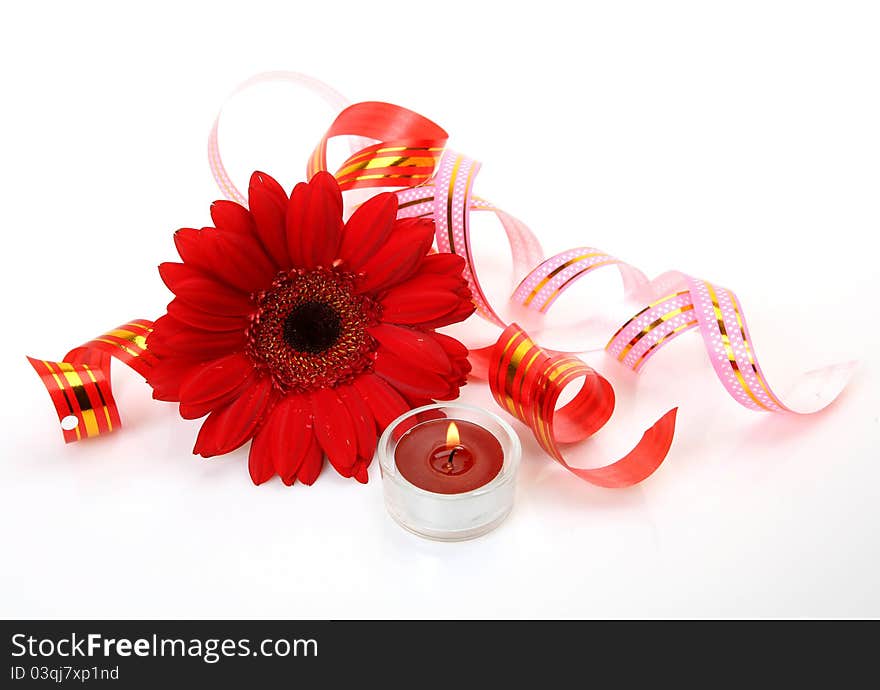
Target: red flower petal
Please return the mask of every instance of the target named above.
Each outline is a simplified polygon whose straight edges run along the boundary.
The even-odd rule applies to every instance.
[[[174,240],[175,246],[183,262],[190,268],[195,268],[207,274],[211,274],[215,259],[219,251],[217,239],[220,233],[214,228],[195,229],[191,228],[181,228],[174,233]]]
[[[179,321],[199,329],[214,331],[246,330],[249,322],[245,316],[223,316],[204,312],[194,308],[185,302],[177,298],[167,305],[167,313]]]
[[[228,398],[223,398],[218,400],[214,400],[189,404],[181,403],[178,408],[181,418],[188,420],[196,420],[224,407],[231,402],[235,396]]]
[[[444,350],[451,361],[454,371],[460,374],[468,374],[471,370],[471,365],[469,359],[470,352],[464,345],[454,338],[441,333],[437,333],[432,331],[431,336]]]
[[[365,462],[369,464],[374,454],[377,438],[375,421],[368,407],[357,390],[352,385],[343,385],[336,388],[336,392],[348,411],[353,423],[357,445],[357,462]]]
[[[459,276],[451,274],[426,273],[420,268],[417,274],[391,289],[395,291],[404,291],[413,296],[426,292],[441,291],[447,292],[462,296],[466,299],[470,299],[470,292],[465,280]]]
[[[255,230],[254,220],[250,212],[238,203],[227,200],[218,200],[211,205],[210,214],[216,228],[225,232],[242,234],[248,236],[252,236]]]
[[[416,325],[431,328],[461,321],[472,313],[475,308],[471,301],[471,294],[466,282],[458,273],[462,264],[460,258],[450,259],[455,255],[447,254],[439,254],[426,257],[417,274],[391,288],[380,301],[383,306],[382,322]],[[442,266],[453,271],[444,273],[437,271]]]
[[[160,357],[175,356],[189,356],[206,360],[230,353],[240,348],[246,342],[246,334],[243,330],[231,331],[207,331],[194,328],[166,314],[154,323],[154,329],[147,338],[147,347]]]
[[[446,352],[450,359],[453,371],[447,378],[451,388],[444,399],[454,399],[459,394],[459,388],[465,384],[472,367],[469,358],[469,352],[465,346],[455,339],[440,333],[431,332],[431,336]]]
[[[243,392],[253,385],[263,376],[255,370],[235,387],[216,397],[204,400],[180,402],[179,411],[182,418],[190,420],[200,418],[216,410],[221,409],[241,396]]]
[[[379,429],[383,430],[392,421],[410,408],[406,400],[391,386],[378,376],[371,374],[365,374],[355,379],[352,384],[357,390],[369,408],[377,422]]]
[[[238,448],[251,438],[272,402],[273,390],[271,379],[267,375],[245,390],[242,395],[225,407],[210,414],[202,425],[193,452],[204,457],[209,457],[224,454]]]
[[[254,437],[249,451],[248,462],[248,468],[253,484],[259,485],[265,482],[275,474],[275,469],[271,441],[271,432],[275,411],[273,411],[272,415],[267,423],[262,426]]]
[[[183,301],[200,310],[221,315],[246,315],[252,312],[254,307],[250,297],[207,276],[202,272],[185,264],[166,262],[159,266],[160,275],[168,288]]]
[[[409,408],[413,409],[435,403],[434,399],[422,397],[406,395],[401,391],[399,391],[403,397],[407,400]],[[410,428],[419,422],[414,422],[408,426]],[[424,421],[421,418],[420,414],[420,421]],[[442,418],[441,414],[438,418]]]
[[[441,345],[425,332],[405,327],[382,323],[368,329],[369,334],[377,340],[383,348],[395,355],[405,362],[416,362],[423,367],[442,374],[452,371],[449,357]]]
[[[384,243],[395,224],[398,205],[397,194],[386,192],[372,197],[356,209],[345,225],[338,257],[343,259],[351,270],[357,271]]]
[[[313,433],[310,437],[310,443],[303,460],[297,475],[297,479],[302,483],[306,485],[312,485],[323,469],[323,454]],[[285,481],[288,485],[293,482]]]
[[[360,483],[364,484],[368,483],[368,474],[367,470],[369,466],[370,462],[366,460],[360,459],[354,464],[352,476]]]
[[[440,317],[426,320],[420,323],[420,327],[432,329],[441,327],[463,321],[474,313],[476,307],[471,301],[463,301],[457,308]]]
[[[182,330],[189,328],[185,323],[168,314],[164,314],[153,323],[152,330],[147,336],[146,343],[149,349],[151,342],[157,342],[177,334]],[[202,357],[201,361],[205,361]]]
[[[410,292],[403,286],[400,286],[391,290],[380,301],[382,308],[382,321],[394,323],[415,325],[438,319],[454,311],[462,306],[462,298],[453,292],[439,290],[435,291],[425,291],[416,295]]]
[[[367,292],[390,286],[407,279],[417,271],[431,246],[434,235],[434,224],[432,220],[410,218],[397,221],[387,240],[359,269],[366,275],[358,287],[358,292]]]
[[[288,202],[285,217],[285,238],[291,263],[294,266],[304,266],[304,258],[301,246],[302,235],[309,231],[304,227],[304,215],[311,194],[308,183],[300,182],[294,186]]]
[[[173,402],[178,402],[182,380],[202,364],[199,360],[180,358],[165,358],[159,360],[151,369],[147,377],[147,382],[153,389],[152,397],[157,400]]]
[[[294,265],[306,268],[321,266],[329,267],[337,257],[342,233],[342,199],[336,179],[328,172],[318,172],[309,183],[300,183],[294,189],[287,209],[287,243],[289,255]]]
[[[350,477],[352,467],[357,457],[357,445],[354,426],[346,406],[333,389],[323,388],[315,391],[310,395],[314,419],[316,438],[333,466],[342,477]]]
[[[218,251],[211,271],[225,282],[246,292],[252,292],[268,288],[278,271],[274,263],[270,260],[257,239],[251,234],[221,233],[218,239]]]
[[[465,265],[465,259],[457,254],[446,252],[427,255],[419,269],[419,274],[433,273],[431,274],[452,275],[458,277],[462,276]]]
[[[221,398],[193,403],[180,403],[178,409],[180,415],[182,419],[191,420],[199,419],[215,411],[223,408],[234,400],[238,396],[234,395],[230,395]]]
[[[446,395],[449,390],[449,384],[448,380],[437,374],[421,368],[406,360],[395,356],[380,346],[374,366],[375,373],[405,395],[423,398],[436,398]]]
[[[279,268],[287,268],[291,265],[287,248],[286,229],[286,217],[288,202],[288,197],[279,183],[270,176],[261,172],[254,172],[250,179],[248,197],[250,211],[255,221],[257,234],[264,246]]]
[[[254,366],[250,358],[240,352],[219,358],[207,363],[190,374],[182,383],[180,389],[180,399],[182,403],[190,404],[212,400],[227,394],[239,387],[254,370]]]
[[[222,231],[212,228],[197,230],[185,228],[175,232],[175,244],[185,265],[198,269],[203,273],[216,278],[221,282],[246,292],[252,292],[267,287],[278,271],[275,264],[269,259],[255,235],[250,232]]]
[[[431,336],[444,350],[451,359],[467,359],[469,352],[468,348],[464,346],[461,342],[454,338],[441,333],[431,332]]]
[[[313,431],[311,410],[308,402],[303,396],[293,395],[280,400],[273,409],[265,425],[261,427],[252,444],[249,457],[249,468],[253,482],[258,485],[277,473],[285,484],[292,485],[311,448],[315,444]]]

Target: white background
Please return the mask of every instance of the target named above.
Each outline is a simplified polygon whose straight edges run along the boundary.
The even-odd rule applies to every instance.
[[[868,2],[541,3],[281,2],[153,3],[139,10],[119,3],[17,3],[5,9],[0,34],[3,104],[0,108],[0,187],[3,197],[3,378],[0,480],[0,614],[7,617],[807,617],[880,615],[878,320],[876,297],[880,169],[880,13]],[[389,100],[425,113],[452,133],[451,145],[485,162],[477,191],[533,225],[550,253],[588,243],[627,259],[652,275],[674,267],[734,288],[741,296],[770,382],[782,392],[799,371],[847,357],[862,360],[855,379],[841,399],[821,415],[788,418],[750,413],[726,397],[693,333],[669,346],[636,381],[598,354],[588,358],[617,384],[621,415],[582,449],[584,462],[603,463],[627,451],[668,404],[681,404],[677,439],[663,468],[638,488],[613,492],[584,485],[539,453],[520,425],[526,451],[515,512],[496,532],[473,542],[442,545],[401,531],[385,514],[376,464],[366,487],[325,472],[313,487],[250,484],[244,450],[210,461],[189,455],[199,423],[180,420],[173,405],[152,402],[148,386],[123,367],[115,369],[116,395],[127,428],[105,439],[65,447],[48,397],[24,357],[59,358],[71,347],[132,318],[158,316],[169,298],[154,267],[174,256],[171,234],[176,227],[209,224],[208,203],[219,196],[207,167],[204,142],[214,113],[237,82],[266,69],[292,69],[318,76],[354,100]],[[260,90],[231,103],[223,130],[232,174],[242,184],[253,167],[275,174],[288,188],[303,174],[305,158],[333,113],[302,91],[285,87]],[[490,406],[485,385],[473,383],[464,398]],[[618,298],[613,281],[599,300]]]

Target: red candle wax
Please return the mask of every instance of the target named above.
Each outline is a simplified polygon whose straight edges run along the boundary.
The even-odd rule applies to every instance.
[[[436,419],[419,424],[404,434],[398,442],[395,451],[395,462],[401,475],[412,484],[427,491],[444,494],[455,494],[471,491],[488,483],[497,476],[503,465],[504,454],[500,443],[496,437],[485,428],[471,422],[460,420]]]

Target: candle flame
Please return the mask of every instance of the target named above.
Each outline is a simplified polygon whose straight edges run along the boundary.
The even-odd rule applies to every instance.
[[[459,445],[460,441],[460,437],[458,428],[455,422],[450,422],[447,429],[446,442],[447,449],[451,449]]]

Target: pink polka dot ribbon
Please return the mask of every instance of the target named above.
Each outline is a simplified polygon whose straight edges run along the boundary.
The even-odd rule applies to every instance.
[[[826,407],[838,397],[850,379],[855,363],[847,362],[804,373],[792,390],[785,403],[772,389],[759,363],[741,303],[733,291],[713,283],[671,271],[652,283],[655,292],[660,288],[670,291],[640,311],[616,331],[605,348],[609,355],[625,366],[637,372],[663,347],[682,334],[695,329],[699,331],[715,373],[731,397],[745,407],[757,411],[805,414],[816,412]]]

